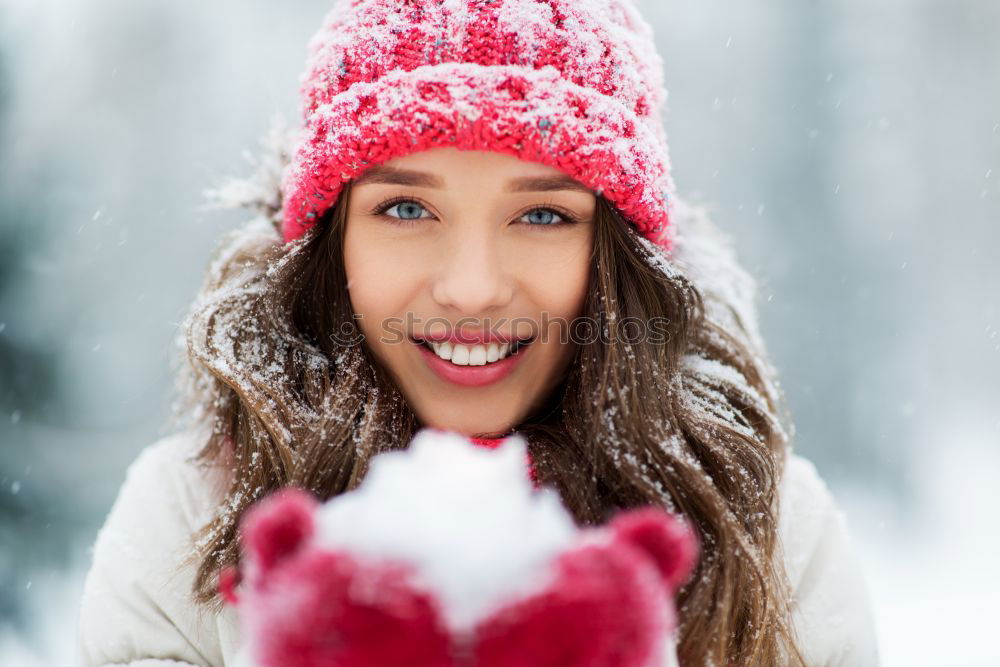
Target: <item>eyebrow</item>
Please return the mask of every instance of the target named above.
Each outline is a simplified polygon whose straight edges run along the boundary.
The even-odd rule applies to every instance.
[[[366,184],[388,184],[442,189],[444,185],[442,178],[429,173],[380,165],[376,165],[368,169],[354,181],[354,187]],[[569,190],[591,193],[590,189],[569,176],[561,175],[557,176],[531,177],[518,178],[509,182],[505,190],[508,193],[533,192],[545,192]]]

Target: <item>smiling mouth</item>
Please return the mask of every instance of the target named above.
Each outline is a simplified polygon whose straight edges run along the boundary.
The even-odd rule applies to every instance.
[[[459,344],[448,341],[440,342],[430,342],[425,340],[411,338],[412,342],[429,350],[439,358],[457,366],[481,366],[496,363],[510,356],[514,356],[529,345],[534,342],[534,338],[522,339],[509,343],[495,343]]]

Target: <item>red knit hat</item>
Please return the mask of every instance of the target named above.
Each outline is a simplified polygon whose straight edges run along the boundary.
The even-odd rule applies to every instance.
[[[646,238],[670,250],[674,190],[661,114],[667,95],[662,82],[662,62],[654,46],[651,29],[629,0],[338,0],[309,44],[309,60],[300,81],[304,124],[282,183],[284,241],[296,240],[333,205],[343,186],[370,166],[432,147],[451,146],[463,150],[491,150],[557,168],[608,199]]]

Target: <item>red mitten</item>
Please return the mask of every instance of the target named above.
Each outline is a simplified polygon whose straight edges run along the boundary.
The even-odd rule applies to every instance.
[[[663,639],[677,627],[673,594],[693,568],[697,552],[696,539],[687,526],[657,508],[643,508],[619,513],[606,528],[583,531],[580,546],[560,555],[555,562],[556,576],[539,594],[511,603],[479,624],[475,665],[479,667],[503,667],[516,664],[549,667],[603,665],[618,667],[639,667],[663,665]]]
[[[317,502],[310,494],[292,487],[271,495],[248,511],[243,523],[245,590],[240,604],[242,628],[252,643],[251,651],[260,667],[374,667],[378,665],[412,665],[416,667],[450,667],[448,633],[441,623],[436,601],[428,594],[418,591],[410,582],[414,568],[401,562],[364,562],[343,551],[311,548]]]
[[[553,490],[534,491],[523,473],[525,442],[515,435],[496,451],[473,450],[460,435],[423,431],[407,451],[377,456],[362,487],[322,505],[304,491],[288,488],[262,500],[247,513],[240,526],[244,552],[242,589],[237,598],[234,579],[224,577],[221,587],[228,600],[238,606],[243,630],[257,667],[456,667],[460,665],[538,667],[650,667],[662,664],[662,650],[676,623],[673,595],[693,568],[698,548],[694,533],[684,522],[652,506],[620,513],[605,526],[578,531]]]

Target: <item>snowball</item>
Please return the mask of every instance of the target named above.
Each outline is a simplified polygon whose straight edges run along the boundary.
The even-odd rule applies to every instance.
[[[316,519],[316,546],[348,550],[363,557],[404,560],[417,568],[416,584],[435,591],[443,605],[442,613],[453,630],[467,630],[505,600],[543,588],[551,572],[547,566],[574,542],[578,529],[553,488],[534,489],[525,468],[527,444],[521,435],[508,436],[496,449],[480,448],[459,434],[426,427],[415,436],[407,450],[388,452],[375,457],[362,484],[355,490],[330,499],[319,509]]]

